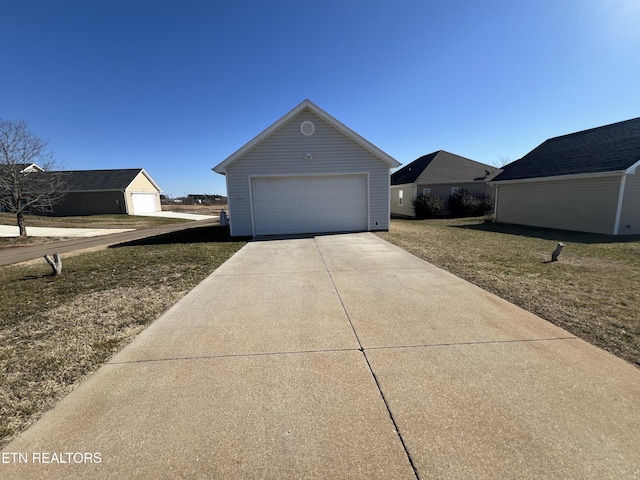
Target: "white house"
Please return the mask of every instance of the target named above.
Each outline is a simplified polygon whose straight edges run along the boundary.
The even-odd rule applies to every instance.
[[[400,165],[397,161],[309,101],[305,100],[217,166],[212,170],[226,176],[231,235],[239,236],[389,230],[389,202],[390,169]]]

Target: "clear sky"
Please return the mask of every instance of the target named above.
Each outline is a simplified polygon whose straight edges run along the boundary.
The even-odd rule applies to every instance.
[[[0,0],[0,119],[24,119],[35,134],[49,141],[56,159],[67,169],[145,168],[167,194],[176,197],[188,193],[226,194],[224,178],[210,170],[306,98],[406,165],[423,154],[442,149],[488,164],[518,159],[547,138],[640,116],[640,0],[446,0],[321,0],[315,1],[161,0]]]

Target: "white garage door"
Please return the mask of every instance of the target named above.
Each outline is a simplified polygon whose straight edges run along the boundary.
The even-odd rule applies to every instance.
[[[156,195],[152,193],[133,193],[131,194],[133,206],[133,214],[151,213],[156,212]]]
[[[367,218],[368,214],[367,189],[366,175],[333,175],[328,176],[284,177],[257,177],[251,179],[254,235],[264,235],[350,231],[366,231],[368,226]]]

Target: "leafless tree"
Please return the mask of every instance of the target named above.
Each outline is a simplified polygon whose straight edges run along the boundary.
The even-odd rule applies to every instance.
[[[511,163],[509,156],[500,156],[498,159],[491,162],[492,166],[496,167],[497,168],[502,168],[508,164]]]
[[[15,213],[20,236],[27,237],[24,213],[31,211],[46,211],[51,209],[52,205],[60,201],[66,192],[63,172],[55,171],[55,161],[52,154],[47,148],[48,142],[44,141],[28,130],[27,125],[24,121],[7,121],[0,119],[0,210]]]

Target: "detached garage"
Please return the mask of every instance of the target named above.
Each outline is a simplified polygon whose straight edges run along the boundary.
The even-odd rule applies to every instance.
[[[53,205],[50,213],[57,215],[127,214],[134,215],[152,213],[161,210],[160,195],[161,189],[144,169],[83,170],[55,172],[62,174],[62,178],[68,190],[60,203]]]
[[[398,162],[309,101],[306,100],[213,169],[226,177],[231,236],[246,236],[384,230],[389,228],[389,191],[390,169],[399,166]]]

